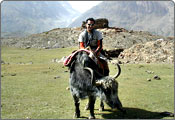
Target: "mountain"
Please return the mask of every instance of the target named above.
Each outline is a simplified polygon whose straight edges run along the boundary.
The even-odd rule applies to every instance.
[[[68,26],[70,27],[74,27],[81,26],[82,22],[83,21],[84,21],[89,17],[94,17],[95,19],[100,18],[107,18],[109,21],[109,26],[113,27],[113,26],[117,27],[121,27],[130,30],[135,30],[148,31],[154,34],[162,35],[167,36],[174,36],[174,5],[172,1],[104,1],[83,14]]]
[[[64,1],[4,1],[1,5],[1,25],[2,37],[5,36],[22,36],[35,33],[39,33],[53,29],[53,28],[64,27],[68,26],[72,20],[74,18],[80,15],[79,11],[74,10],[68,2]]]

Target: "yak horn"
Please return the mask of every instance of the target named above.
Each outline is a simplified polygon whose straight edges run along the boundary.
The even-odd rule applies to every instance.
[[[120,75],[121,71],[120,65],[117,63],[118,73],[113,76],[113,79],[115,79]]]
[[[93,84],[93,80],[94,78],[93,75],[94,77],[93,70],[91,68],[87,67],[84,68],[84,69],[89,71],[91,75],[91,84]]]

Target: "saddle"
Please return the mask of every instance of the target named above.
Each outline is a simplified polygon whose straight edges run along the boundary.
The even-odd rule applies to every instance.
[[[66,58],[63,64],[64,66],[69,67],[74,60],[74,58],[80,51],[84,51],[88,53],[89,55],[90,53],[90,51],[85,49],[78,49],[80,50],[73,51],[72,54],[71,54],[67,57]]]
[[[98,72],[99,72],[104,75],[105,75],[105,69],[109,69],[108,68],[107,62],[94,55],[92,52],[86,49],[80,49],[78,50],[77,50],[73,52],[71,52],[73,53],[69,55],[66,59],[63,64],[65,65],[63,66],[69,67],[74,60],[74,57],[81,51],[86,51],[84,52],[88,53],[89,57],[95,62],[98,67]]]

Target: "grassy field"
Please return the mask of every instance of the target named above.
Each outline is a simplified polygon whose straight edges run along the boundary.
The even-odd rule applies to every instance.
[[[56,63],[52,62],[52,59],[56,58],[60,59],[64,56],[68,56],[71,52],[77,48],[48,49],[25,49],[17,48],[1,47],[1,59],[6,63],[1,65],[1,118],[4,119],[73,119],[74,109],[74,105],[72,97],[69,90],[65,90],[69,85],[69,71],[67,67],[64,67],[62,63]],[[158,113],[166,111],[170,112],[174,112],[174,64],[121,64],[122,73],[117,80],[119,83],[119,97],[124,107],[127,111],[127,115],[123,115],[118,110],[112,110],[105,104],[105,111],[102,112],[98,111],[99,105],[99,99],[97,99],[95,107],[95,114],[97,119],[131,119],[145,119],[143,118],[152,119],[174,119],[171,117],[163,117]],[[88,117],[90,111],[85,111],[84,108],[87,100],[82,100],[80,104],[81,114],[82,119]],[[115,65],[109,64],[110,70],[110,74],[112,75],[116,73]],[[157,74],[162,80],[156,80],[152,78]],[[144,71],[152,71],[155,72],[150,74]],[[149,77],[152,81],[148,81]]]

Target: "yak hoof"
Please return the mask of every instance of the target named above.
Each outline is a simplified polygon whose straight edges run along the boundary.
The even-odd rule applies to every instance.
[[[124,114],[128,114],[127,113],[125,109],[122,109],[122,113]]]
[[[75,113],[73,117],[74,118],[80,118],[80,113]]]
[[[95,119],[95,116],[89,116],[89,119]]]
[[[85,110],[90,110],[90,108],[88,104],[85,106]]]
[[[100,111],[104,111],[104,107],[100,107],[99,110]]]

